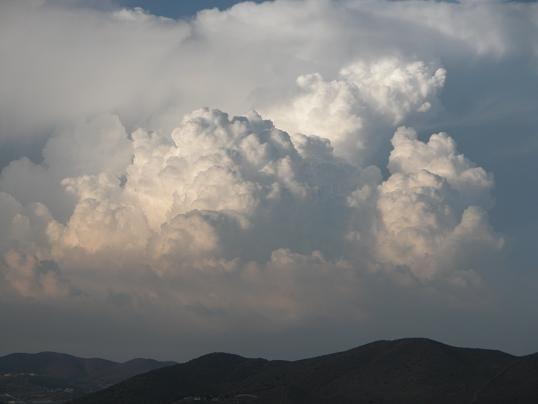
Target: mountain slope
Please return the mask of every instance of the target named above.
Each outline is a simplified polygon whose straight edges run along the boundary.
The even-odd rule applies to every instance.
[[[37,354],[16,353],[0,357],[0,373],[34,373],[63,379],[74,380],[78,380],[93,377],[118,365],[116,362],[97,358],[85,359],[65,354],[50,352],[35,353]]]
[[[136,359],[123,363],[119,363],[107,360],[95,358],[80,358],[70,355],[52,352],[42,352],[34,354],[17,353],[0,357],[0,400],[12,401],[14,397],[20,401],[43,400],[63,401],[104,388],[139,374],[174,364],[174,362],[160,362],[148,359]]]
[[[299,361],[269,361],[261,359],[250,359],[228,354],[212,354],[184,363],[140,375],[76,401],[77,404],[108,403],[171,403],[197,396],[226,403],[241,401],[263,404],[286,403],[308,404],[351,403],[441,403],[472,403],[479,391],[484,391],[489,382],[520,359],[499,351],[453,347],[426,339],[404,339],[393,341],[379,341],[347,351]]]
[[[515,404],[524,403],[538,403],[538,353],[520,358],[493,379],[477,394],[477,398],[473,404],[490,404],[511,403]]]

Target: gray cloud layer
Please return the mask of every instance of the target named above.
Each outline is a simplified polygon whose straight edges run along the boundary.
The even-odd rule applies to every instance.
[[[526,325],[536,314],[536,302],[526,284],[536,280],[534,241],[537,222],[532,199],[537,194],[527,171],[535,167],[538,48],[538,8],[534,4],[323,1],[282,1],[261,4],[241,3],[226,11],[204,10],[191,20],[176,21],[150,15],[139,9],[93,9],[47,1],[5,2],[0,7],[0,55],[4,62],[0,74],[0,226],[0,315],[10,327],[2,351],[50,349],[116,357],[143,355],[181,359],[209,350],[233,350],[248,354],[300,356],[355,345],[374,338],[422,335],[462,344],[501,347],[518,353],[538,349],[534,341],[538,328]]]

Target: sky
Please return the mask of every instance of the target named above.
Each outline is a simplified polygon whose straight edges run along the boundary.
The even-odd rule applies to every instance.
[[[121,0],[112,4],[114,4],[124,7],[128,7],[132,8],[136,7],[140,7],[152,14],[176,19],[179,18],[188,18],[194,16],[198,11],[206,9],[215,8],[223,10],[232,6],[241,1],[235,0],[207,0],[185,1],[178,0],[174,1],[166,0]],[[254,3],[261,3],[263,0],[255,0]]]
[[[264,2],[210,1],[187,2],[133,1],[7,0],[0,3],[0,144],[0,353],[52,351],[122,360],[138,357],[183,361],[214,350],[270,358],[293,359],[342,350],[380,339],[425,337],[456,345],[499,349],[519,355],[538,351],[538,248],[538,182],[538,4],[531,2],[475,1],[448,2],[428,1],[280,0]]]

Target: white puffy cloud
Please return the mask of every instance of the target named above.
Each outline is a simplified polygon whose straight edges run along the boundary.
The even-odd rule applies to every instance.
[[[124,272],[135,258],[137,264],[165,277],[211,270],[238,272],[252,260],[269,272],[276,252],[284,249],[296,257],[310,255],[317,251],[328,259],[325,266],[330,267],[342,260],[359,272],[381,266],[391,268],[405,267],[420,280],[444,279],[463,285],[467,279],[480,279],[470,266],[479,262],[480,251],[497,250],[503,242],[489,226],[485,210],[490,206],[491,175],[456,152],[454,141],[446,134],[434,134],[427,143],[420,142],[414,129],[400,127],[394,135],[388,165],[390,176],[383,182],[380,169],[374,166],[361,168],[340,158],[330,139],[297,133],[292,137],[255,112],[243,117],[232,117],[218,110],[204,108],[185,115],[178,126],[170,132],[138,129],[128,135],[118,117],[101,115],[55,134],[45,145],[41,165],[18,159],[3,170],[2,187],[8,191],[12,185],[14,196],[3,193],[4,215],[14,230],[7,234],[5,246],[27,245],[24,254],[36,254],[70,268],[65,274],[77,277],[76,262],[84,266],[113,266]],[[400,112],[421,104],[424,98],[411,96],[421,86],[407,88],[407,95],[401,100],[398,90],[377,89],[370,83],[367,97],[380,99],[378,106],[398,122]],[[45,205],[38,203],[24,216],[25,209],[14,197],[30,202],[34,194],[50,201],[67,194],[72,207],[65,220],[52,217]],[[14,279],[14,268],[20,267],[27,286],[33,273],[33,286],[25,289],[27,295],[41,283],[38,268],[39,258],[10,259],[9,279]],[[16,182],[33,171],[40,173],[43,184],[53,190],[16,188]],[[361,138],[361,131],[347,133],[348,139]],[[424,69],[425,64],[415,63],[406,70]],[[372,120],[373,106],[364,116]],[[368,72],[365,81],[377,82]],[[91,281],[86,287],[97,288]],[[49,278],[57,272],[46,272]],[[356,100],[348,100],[352,108]],[[29,243],[38,236],[39,242]]]
[[[71,294],[74,290],[61,273],[56,263],[52,259],[48,234],[48,229],[53,220],[46,206],[37,202],[23,207],[14,197],[4,192],[0,192],[0,249],[0,279],[4,279],[9,287],[7,292],[0,281],[0,290],[9,295],[10,290],[14,291],[21,296],[31,298],[63,297]]]
[[[33,203],[25,206],[21,204],[11,195],[4,192],[0,192],[0,227],[2,230],[0,233],[0,253],[5,254],[9,249],[14,248],[37,252],[43,257],[47,256],[49,247],[47,233],[48,226],[52,219],[49,211],[47,207],[40,203]]]
[[[347,194],[353,190],[360,179],[355,168],[335,158],[327,141],[314,137],[300,136],[297,149],[287,133],[275,128],[272,123],[253,113],[246,117],[231,117],[218,110],[201,109],[185,116],[180,126],[168,134],[136,130],[131,137],[132,160],[117,172],[126,173],[120,179],[109,171],[65,179],[61,182],[77,201],[73,212],[65,226],[58,222],[54,232],[55,242],[66,248],[80,248],[86,251],[115,250],[122,251],[151,249],[151,255],[173,255],[180,250],[195,256],[211,256],[214,252],[225,258],[268,258],[273,249],[288,247],[307,252],[318,249],[334,254],[332,247],[340,242],[332,236],[339,237],[349,211],[346,201]],[[327,219],[333,230],[319,233],[318,228]]]
[[[494,180],[480,167],[476,167],[461,154],[456,154],[455,142],[445,133],[431,135],[427,143],[420,142],[414,130],[402,127],[396,131],[392,141],[394,148],[389,157],[390,177],[379,186],[378,212],[380,222],[377,235],[377,252],[381,260],[393,266],[406,266],[418,279],[430,279],[439,274],[450,277],[454,272],[457,276],[466,270],[473,270],[471,262],[460,258],[481,249],[479,255],[497,251],[502,245],[502,239],[493,232],[489,225],[485,209]]]
[[[445,279],[450,283],[466,284],[465,279],[477,280],[481,276],[474,272],[482,254],[498,251],[503,240],[493,232],[486,217],[493,181],[491,175],[456,152],[454,141],[446,134],[433,134],[426,144],[419,140],[414,130],[402,127],[394,134],[388,165],[390,175],[384,182],[379,169],[374,166],[361,169],[335,156],[329,140],[313,136],[299,135],[292,138],[256,113],[243,117],[232,117],[218,110],[202,109],[186,115],[179,126],[170,133],[135,130],[124,150],[132,150],[132,157],[114,171],[103,165],[103,172],[64,179],[61,184],[76,198],[74,211],[65,224],[56,221],[49,223],[47,232],[54,256],[59,262],[82,252],[89,261],[101,255],[113,260],[124,254],[136,255],[140,262],[164,277],[222,268],[235,271],[252,260],[264,265],[273,259],[275,251],[283,249],[306,256],[318,250],[332,262],[343,260],[360,272],[372,268],[406,268],[420,281]]]
[[[445,179],[451,187],[457,191],[463,203],[470,204],[487,205],[493,185],[493,177],[482,168],[475,165],[461,154],[457,154],[456,145],[453,139],[445,133],[432,134],[427,143],[422,142],[417,139],[417,133],[412,129],[401,127],[396,132],[392,140],[393,149],[390,154],[388,168],[391,174],[399,173],[404,174],[418,173],[423,170]]]
[[[400,123],[410,112],[424,112],[430,109],[432,98],[445,82],[446,72],[443,68],[435,68],[420,61],[406,62],[393,57],[368,63],[360,61],[352,64],[340,70],[338,80],[327,81],[318,73],[299,76],[297,80],[298,94],[287,101],[267,110],[267,114],[272,117],[277,125],[292,133],[314,134],[331,140],[337,155],[345,157],[353,163],[362,163],[379,143],[381,128]]]
[[[103,200],[92,198],[86,198],[78,202],[66,228],[61,237],[62,243],[70,247],[79,247],[90,252],[105,250],[122,251],[137,250],[145,247],[149,232],[147,222],[142,212],[135,207],[114,202],[107,199]]]

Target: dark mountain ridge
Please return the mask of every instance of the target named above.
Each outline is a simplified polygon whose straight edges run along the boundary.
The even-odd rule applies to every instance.
[[[135,359],[122,363],[96,358],[81,358],[71,355],[53,352],[42,352],[34,354],[16,353],[0,357],[0,401],[16,401],[23,402],[40,400],[65,401],[84,394],[99,390],[139,374],[163,367],[175,364],[175,362],[161,362],[150,359]]]
[[[237,355],[214,353],[180,364],[141,374],[102,391],[93,393],[74,402],[78,404],[142,403],[215,402],[227,403],[248,402],[260,404],[342,404],[381,403],[385,404],[426,403],[450,404],[517,403],[538,403],[538,354],[524,357],[516,357],[500,351],[470,348],[458,348],[427,339],[412,338],[392,341],[378,341],[346,351],[297,361],[275,361],[246,358]]]
[[[34,354],[20,353],[15,353],[0,357],[0,373],[33,373],[45,376],[74,381],[83,381],[100,379],[104,381],[117,382],[121,379],[125,379],[141,373],[162,367],[177,364],[171,361],[162,362],[151,359],[136,358],[122,363],[98,358],[82,358],[67,354],[52,352],[42,352]]]

